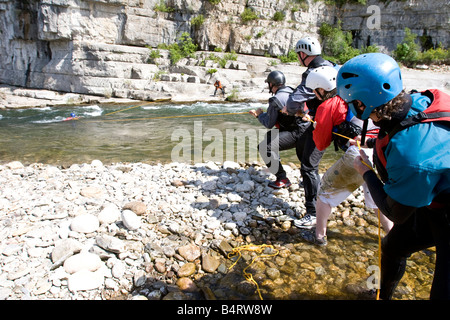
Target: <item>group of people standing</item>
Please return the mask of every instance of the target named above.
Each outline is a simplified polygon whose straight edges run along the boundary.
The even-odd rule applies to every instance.
[[[301,65],[307,68],[297,88],[288,87],[283,72],[271,71],[266,80],[271,95],[267,111],[260,109],[249,111],[269,130],[258,148],[264,162],[277,179],[268,184],[273,188],[288,188],[292,184],[283,168],[279,155],[280,151],[295,148],[300,163],[301,183],[304,189],[306,213],[294,221],[294,225],[303,230],[300,234],[306,241],[322,246],[327,244],[326,227],[332,208],[337,206],[359,187],[363,186],[366,207],[380,211],[380,218],[385,234],[382,241],[381,278],[380,299],[390,299],[405,270],[406,260],[412,253],[436,245],[436,266],[430,297],[436,299],[450,299],[450,125],[450,96],[438,90],[408,93],[404,90],[400,67],[390,56],[380,53],[362,54],[339,66],[322,58],[322,50],[319,41],[311,36],[297,41],[295,49]],[[341,158],[328,169],[320,179],[318,167],[325,150],[331,144],[344,152]]]

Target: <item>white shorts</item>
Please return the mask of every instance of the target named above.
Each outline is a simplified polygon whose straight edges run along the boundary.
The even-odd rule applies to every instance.
[[[366,207],[373,209],[377,208],[371,196],[367,186],[362,177],[354,168],[353,164],[356,157],[359,156],[359,151],[356,146],[352,146],[347,149],[344,155],[329,168],[323,176],[320,182],[320,189],[318,193],[318,198],[323,202],[333,207],[337,206],[349,196],[358,188],[362,185],[364,193]],[[364,149],[365,153],[371,158],[373,153],[373,149]]]

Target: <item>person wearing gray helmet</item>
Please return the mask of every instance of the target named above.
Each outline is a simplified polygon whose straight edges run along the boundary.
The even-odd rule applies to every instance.
[[[291,183],[280,161],[279,151],[291,149],[296,147],[297,134],[298,128],[295,117],[287,115],[281,112],[289,96],[293,92],[293,88],[285,85],[286,81],[285,75],[280,71],[273,71],[269,73],[265,82],[268,84],[269,92],[273,95],[269,100],[269,105],[266,113],[260,108],[248,112],[257,118],[262,125],[270,130],[266,133],[265,138],[258,146],[258,150],[271,173],[275,175],[276,180],[269,183],[270,187],[277,189],[290,187]]]

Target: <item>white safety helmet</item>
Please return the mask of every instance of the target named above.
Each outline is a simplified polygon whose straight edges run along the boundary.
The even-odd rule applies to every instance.
[[[305,86],[314,90],[314,89],[321,88],[328,92],[336,88],[336,82],[338,71],[335,67],[329,66],[322,66],[312,70],[308,75],[306,79]]]
[[[295,47],[295,49],[296,53],[303,52],[309,56],[320,55],[321,53],[321,46],[319,42],[316,38],[312,37],[307,37],[300,39],[297,43]]]

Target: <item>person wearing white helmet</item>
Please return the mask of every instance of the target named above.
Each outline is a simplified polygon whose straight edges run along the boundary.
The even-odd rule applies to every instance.
[[[331,62],[323,59],[321,56],[322,49],[318,40],[312,37],[305,37],[297,42],[295,47],[300,63],[308,69],[302,75],[302,80],[300,84],[289,97],[283,110],[289,115],[303,114],[307,113],[313,119],[317,108],[320,103],[313,91],[305,85],[306,79],[309,73],[316,68],[323,66],[336,66]],[[318,171],[319,164],[324,152],[317,149],[312,138],[312,133],[313,127],[310,121],[304,120],[300,117],[298,121],[300,135],[297,141],[297,155],[301,163],[300,171],[305,194],[305,203],[306,213],[302,220],[307,225],[313,224],[316,213],[315,206],[320,179]]]
[[[321,54],[322,50],[320,43],[316,38],[308,36],[299,40],[296,44],[295,48],[299,61],[303,67],[307,67],[307,69],[302,75],[302,81],[291,96],[286,105],[286,112],[291,115],[299,112],[303,114],[307,112],[312,116],[315,114],[315,110],[321,102],[316,97],[313,91],[305,85],[306,79],[309,73],[316,68],[323,66],[329,66],[336,67],[336,64],[322,58]]]
[[[354,139],[358,139],[362,129],[363,122],[354,116],[343,99],[336,95],[336,82],[338,71],[335,67],[325,66],[315,69],[310,72],[306,80],[306,86],[312,89],[321,103],[317,110],[315,118],[313,137],[316,147],[320,150],[325,150],[333,141],[337,152],[340,149],[345,151],[344,155],[326,171],[321,180],[316,203],[316,221],[315,230],[308,230],[301,233],[302,238],[311,243],[321,246],[328,244],[326,233],[328,219],[332,212],[332,208],[336,207],[362,185],[364,192],[366,206],[371,209],[377,208],[363,179],[355,169],[353,165],[355,158],[360,155]],[[371,122],[368,128],[368,136],[376,137],[379,129]],[[382,220],[384,229],[387,233],[393,225],[384,215]],[[295,219],[294,225],[305,228],[305,223]]]

